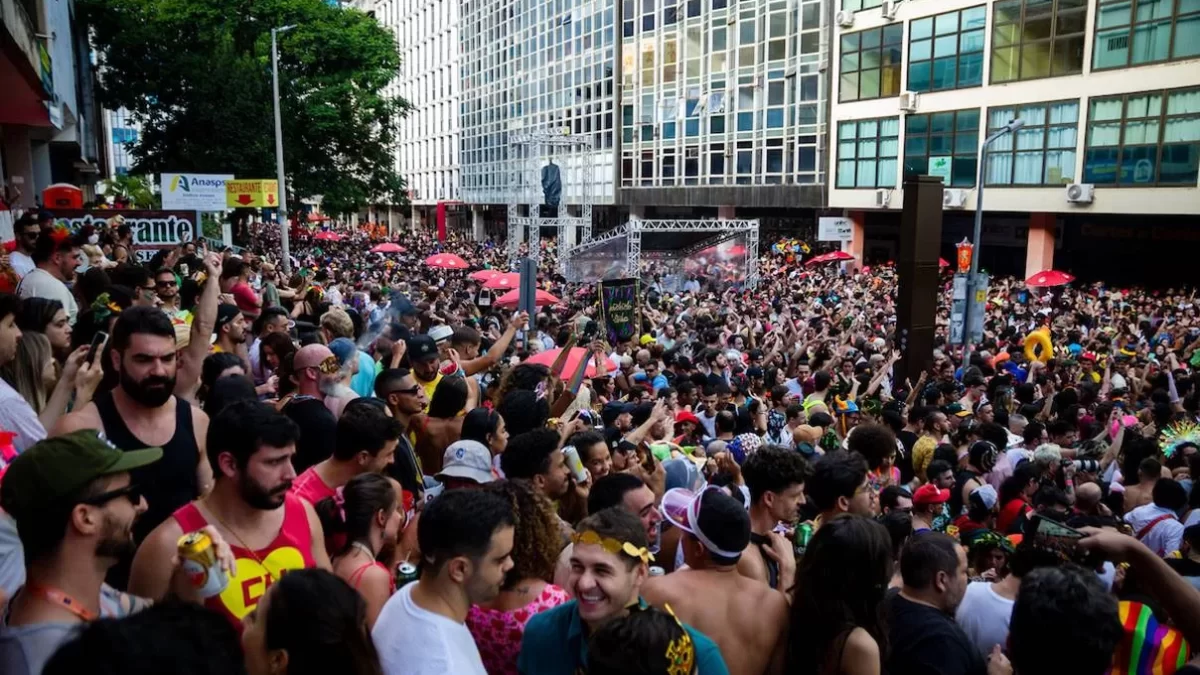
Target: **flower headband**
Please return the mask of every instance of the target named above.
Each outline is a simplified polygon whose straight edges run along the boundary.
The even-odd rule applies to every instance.
[[[101,322],[116,314],[120,314],[123,310],[116,302],[112,301],[109,292],[103,292],[93,302],[90,307],[93,311],[95,318]]]
[[[1181,421],[1170,425],[1163,430],[1160,442],[1160,448],[1165,458],[1170,458],[1183,446],[1189,444],[1200,448],[1200,426],[1193,422]]]
[[[623,554],[647,564],[654,561],[654,555],[645,547],[638,547],[628,542],[622,542],[612,538],[602,536],[596,532],[591,530],[584,532],[571,534],[571,540],[574,544],[599,545],[606,551],[613,554]]]

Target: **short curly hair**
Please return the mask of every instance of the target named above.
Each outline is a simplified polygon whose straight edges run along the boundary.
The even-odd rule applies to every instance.
[[[562,547],[561,535],[554,509],[549,500],[534,488],[529,481],[521,479],[511,479],[486,483],[484,490],[499,495],[510,504],[515,522],[514,543],[512,554],[513,566],[507,574],[501,590],[511,590],[524,579],[539,579],[548,583],[552,582],[558,557]]]

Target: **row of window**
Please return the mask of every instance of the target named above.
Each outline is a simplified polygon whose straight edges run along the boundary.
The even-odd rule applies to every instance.
[[[1021,130],[1002,136],[988,148],[985,180],[987,185],[1050,186],[1079,182],[1110,186],[1195,186],[1200,168],[1200,88],[1139,93],[1089,99],[1082,176],[1076,176],[1080,107],[1078,100],[989,108],[982,129],[979,109],[909,115],[904,118],[903,151],[900,146],[900,118],[894,117],[842,122],[838,124],[836,188],[894,188],[897,184],[901,159],[904,173],[941,175],[949,187],[969,187],[976,184],[980,138],[1003,127],[1011,120],[1019,118],[1025,123]]]
[[[1084,70],[1087,0],[1000,0],[993,5],[990,63],[990,81],[996,83],[1078,74]],[[1124,68],[1200,56],[1200,0],[1100,0],[1096,21],[1092,70]],[[906,89],[918,92],[944,91],[982,85],[988,6],[983,5],[908,21],[908,64]],[[893,96],[900,93],[904,26],[898,23],[840,36],[839,100],[843,102]]]

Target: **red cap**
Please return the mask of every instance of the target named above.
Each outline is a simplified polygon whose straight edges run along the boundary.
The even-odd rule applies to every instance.
[[[940,490],[932,484],[926,484],[919,487],[913,495],[912,500],[914,505],[938,504],[947,502],[950,498],[950,490]]]
[[[699,419],[692,413],[686,410],[681,410],[676,414],[675,421],[676,424],[690,422],[698,426],[701,424]]]

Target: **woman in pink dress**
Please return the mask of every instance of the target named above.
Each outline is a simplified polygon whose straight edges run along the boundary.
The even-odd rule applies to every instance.
[[[487,484],[486,489],[501,495],[512,505],[516,523],[512,556],[514,566],[508,573],[499,595],[487,604],[471,606],[466,623],[475,641],[489,675],[517,675],[516,664],[525,625],[533,615],[568,601],[570,597],[566,591],[550,582],[561,547],[561,540],[556,516],[552,504],[525,480],[504,480]]]

